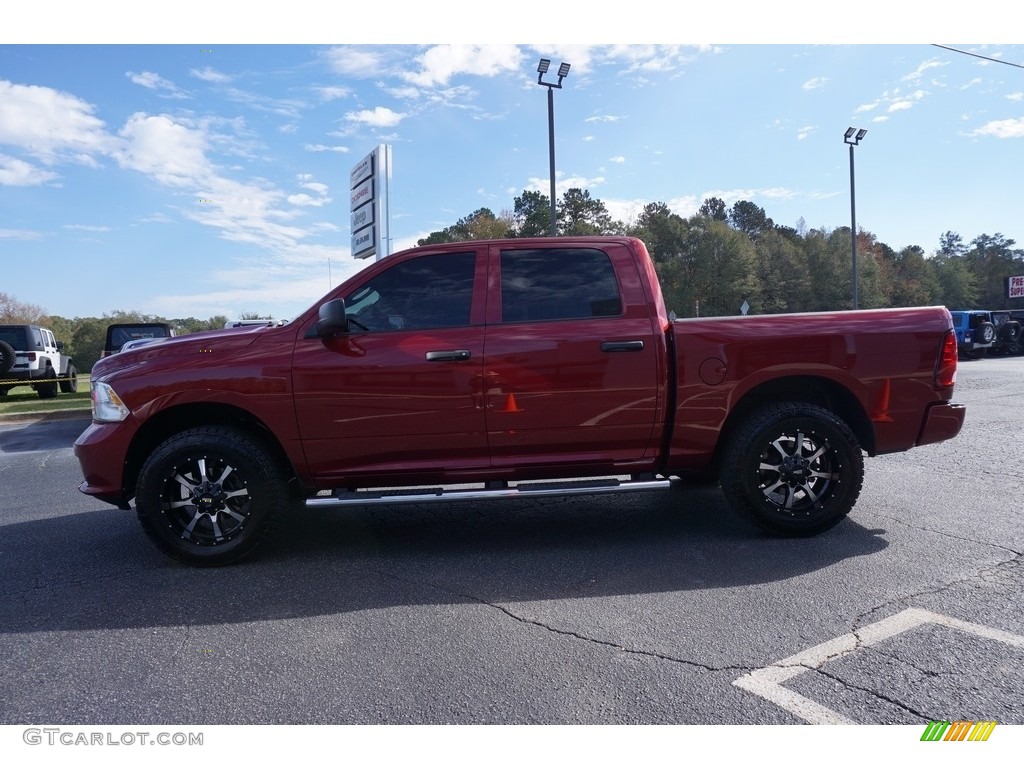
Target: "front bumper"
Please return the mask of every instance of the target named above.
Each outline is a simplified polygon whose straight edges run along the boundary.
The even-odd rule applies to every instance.
[[[79,462],[84,478],[79,487],[81,492],[122,509],[130,509],[129,502],[133,495],[126,493],[124,482],[125,459],[135,430],[130,421],[119,423],[91,423],[74,443],[74,453]]]

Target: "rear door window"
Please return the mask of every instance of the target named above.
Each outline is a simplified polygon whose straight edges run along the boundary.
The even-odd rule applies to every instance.
[[[601,250],[585,248],[502,250],[501,257],[501,289],[502,323],[508,323],[613,317],[623,314],[620,293],[613,266],[607,254]]]

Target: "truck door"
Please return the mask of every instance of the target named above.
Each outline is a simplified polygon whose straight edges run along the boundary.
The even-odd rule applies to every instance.
[[[535,464],[600,465],[603,471],[652,458],[657,424],[663,418],[665,341],[647,301],[632,252],[623,244],[592,246],[509,247],[507,243],[492,250],[485,360],[485,410],[492,465],[499,468]]]
[[[397,479],[396,473],[436,472],[450,466],[486,468],[488,461],[480,388],[483,365],[483,305],[475,306],[474,295],[482,296],[486,279],[486,259],[470,249],[463,252],[419,255],[369,272],[366,280],[343,296],[350,321],[349,333],[326,339],[308,335],[316,319],[299,329],[293,365],[296,411],[303,448],[311,471],[317,480],[343,486],[357,476],[381,475],[381,485]]]

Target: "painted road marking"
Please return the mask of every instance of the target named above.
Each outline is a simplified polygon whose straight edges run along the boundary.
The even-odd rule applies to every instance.
[[[857,632],[837,637],[770,665],[747,674],[733,681],[733,685],[763,697],[811,724],[857,724],[838,713],[783,686],[785,682],[800,674],[820,668],[828,662],[840,659],[864,647],[871,646],[927,623],[937,624],[1019,648],[1024,649],[1024,637],[987,626],[967,622],[921,609],[909,608],[897,614],[862,628]]]

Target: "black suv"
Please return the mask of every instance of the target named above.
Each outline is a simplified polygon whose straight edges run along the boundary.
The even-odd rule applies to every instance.
[[[106,338],[101,357],[105,357],[117,353],[128,342],[143,339],[149,339],[153,340],[174,337],[175,333],[172,327],[167,323],[157,322],[143,322],[139,323],[117,323],[108,325],[106,332]]]

